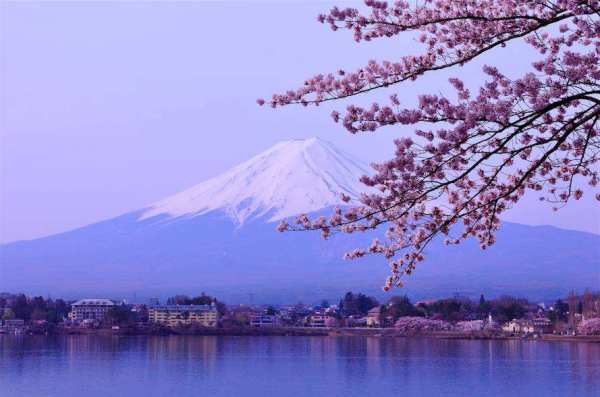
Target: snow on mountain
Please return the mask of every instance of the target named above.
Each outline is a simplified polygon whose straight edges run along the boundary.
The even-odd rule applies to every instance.
[[[340,198],[343,193],[356,200],[360,193],[369,189],[358,180],[361,176],[369,173],[369,168],[358,160],[342,152],[329,143],[318,138],[312,138],[304,140],[293,140],[281,142],[243,163],[220,175],[158,202],[152,205],[140,216],[139,221],[159,215],[167,215],[171,217],[193,217],[217,210],[223,211],[235,222],[242,225],[246,220],[267,215],[269,221],[275,221],[302,213],[308,213],[342,203]]]

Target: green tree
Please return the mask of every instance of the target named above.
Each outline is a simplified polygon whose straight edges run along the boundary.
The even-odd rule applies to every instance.
[[[105,315],[103,321],[104,324],[109,326],[118,325],[127,325],[133,323],[135,320],[133,313],[128,306],[124,305],[118,305],[120,306],[115,306],[109,309]]]
[[[170,305],[188,305],[192,303],[192,301],[190,297],[186,295],[176,295],[167,299],[167,304]]]
[[[15,314],[15,318],[22,319],[28,321],[31,319],[31,315],[33,310],[32,305],[30,305],[25,295],[21,294],[16,297],[12,308]]]
[[[379,302],[375,298],[367,296],[361,293],[355,295],[351,292],[347,292],[344,297],[340,302],[339,306],[341,312],[345,315],[365,315],[368,311],[374,307],[379,306]]]
[[[47,303],[45,299],[41,296],[37,296],[32,299],[30,303],[31,309],[32,307],[32,312],[36,309],[38,309],[42,311],[46,311],[47,309]]]
[[[485,318],[491,312],[492,306],[491,302],[486,300],[483,294],[481,294],[480,297],[478,309],[479,318]]]
[[[561,322],[567,322],[568,318],[569,305],[565,302],[560,299],[558,299],[553,306],[548,315],[549,319],[554,323]]]
[[[387,307],[385,305],[385,316],[391,316],[395,322],[398,318],[408,316],[419,316],[423,314],[418,310],[414,306],[406,295],[402,296],[395,296],[389,299]]]
[[[37,308],[34,308],[31,316],[31,320],[33,321],[37,321],[46,320],[47,318],[47,312],[41,309],[36,307]]]
[[[523,299],[519,299],[509,296],[503,296],[493,301],[492,310],[492,314],[497,318],[499,322],[505,322],[509,321],[513,319],[519,319],[523,317],[527,313],[529,304],[527,300]]]
[[[202,292],[200,296],[195,297],[191,299],[191,304],[200,305],[209,305],[216,301],[216,299]]]

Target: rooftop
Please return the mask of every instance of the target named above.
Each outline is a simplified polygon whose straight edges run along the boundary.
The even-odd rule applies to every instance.
[[[108,299],[82,299],[72,304],[72,306],[114,306],[115,304],[114,302]]]
[[[216,310],[215,305],[155,305],[150,307],[150,309],[156,310],[179,311],[207,311]]]

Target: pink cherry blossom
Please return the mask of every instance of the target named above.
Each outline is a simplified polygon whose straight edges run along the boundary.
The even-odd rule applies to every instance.
[[[414,137],[394,140],[394,157],[374,166],[375,173],[360,179],[373,190],[361,197],[361,205],[335,210],[331,217],[312,220],[305,215],[299,216],[293,226],[283,222],[278,230],[320,230],[325,238],[334,232],[352,233],[384,228],[381,238],[365,249],[358,248],[347,253],[345,258],[354,259],[369,255],[383,255],[389,262],[391,271],[383,290],[402,285],[401,277],[411,274],[424,258],[424,249],[440,235],[440,241],[453,246],[474,236],[483,250],[496,242],[495,233],[500,226],[499,216],[519,202],[527,190],[537,192],[541,203],[548,203],[558,209],[572,199],[579,200],[584,194],[578,184],[598,185],[598,162],[600,155],[600,1],[596,0],[427,0],[420,2],[396,1],[391,5],[383,1],[365,0],[366,13],[354,8],[335,8],[317,18],[335,30],[349,30],[357,42],[401,37],[405,32],[415,32],[425,51],[419,54],[407,55],[393,61],[370,61],[359,70],[316,75],[308,79],[297,89],[273,95],[267,103],[273,108],[295,104],[306,106],[360,95],[420,78],[424,75],[464,65],[490,50],[503,47],[511,41],[524,40],[539,54],[530,71],[518,78],[510,78],[496,67],[487,64],[482,70],[487,80],[478,90],[469,90],[459,78],[448,79],[456,95],[420,94],[416,108],[403,108],[395,93],[387,103],[374,103],[369,106],[348,105],[343,113],[335,110],[330,116],[352,134],[376,131],[398,125],[414,126]]]
[[[600,335],[600,318],[592,318],[583,321],[577,326],[577,330],[579,334],[584,335]]]

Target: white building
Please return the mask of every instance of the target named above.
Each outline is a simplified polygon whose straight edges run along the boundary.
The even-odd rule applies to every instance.
[[[115,307],[115,303],[108,299],[83,299],[71,304],[72,308],[68,318],[73,321],[96,320],[102,320],[107,312],[112,308]]]
[[[366,325],[369,327],[380,327],[381,325],[381,306],[376,306],[368,311],[366,319]]]
[[[218,312],[214,304],[209,305],[175,305],[155,306],[148,308],[149,318],[150,321],[172,327],[184,325],[197,324],[206,327],[217,327],[218,323]]]
[[[525,334],[534,333],[534,327],[532,322],[524,320],[514,319],[507,323],[502,326],[502,330],[514,334]]]

